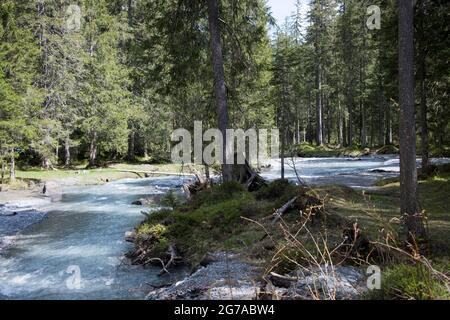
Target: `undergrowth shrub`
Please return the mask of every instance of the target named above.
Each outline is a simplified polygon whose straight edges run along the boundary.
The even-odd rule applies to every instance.
[[[368,299],[387,300],[393,299],[420,300],[450,299],[450,294],[448,284],[446,284],[441,280],[436,279],[431,272],[430,269],[425,266],[420,264],[416,265],[402,264],[398,264],[386,270],[382,275],[381,290],[377,290],[371,291],[368,295]]]

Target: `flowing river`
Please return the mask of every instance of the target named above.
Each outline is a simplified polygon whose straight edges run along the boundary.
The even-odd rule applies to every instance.
[[[13,245],[0,253],[0,298],[9,299],[143,299],[150,289],[149,283],[154,284],[163,281],[157,275],[161,269],[156,267],[144,268],[137,266],[130,266],[123,263],[123,255],[132,245],[124,241],[124,233],[143,220],[142,207],[131,205],[133,201],[145,196],[162,194],[171,189],[179,189],[187,179],[174,176],[161,178],[129,179],[93,186],[65,187],[60,201],[44,204],[39,209],[49,212],[43,221],[28,228],[19,234]],[[341,158],[321,158],[295,159],[295,166],[298,175],[306,182],[321,184],[338,183],[360,188],[368,187],[381,177],[398,175],[398,159],[386,157],[368,157],[360,160]],[[264,178],[277,179],[280,173],[280,161],[272,159],[270,169],[263,173]],[[297,179],[292,161],[288,159],[286,165],[286,176],[293,180]]]

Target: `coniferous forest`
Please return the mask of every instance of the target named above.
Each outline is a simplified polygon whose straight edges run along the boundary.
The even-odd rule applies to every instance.
[[[0,270],[0,298],[101,299],[133,298],[168,299],[229,299],[228,289],[232,299],[448,299],[450,295],[450,212],[446,204],[450,191],[450,58],[449,2],[441,0],[297,0],[292,14],[283,21],[276,21],[266,0],[2,0],[0,4]],[[174,129],[183,128],[194,135],[194,122],[202,121],[203,129],[218,128],[225,143],[227,129],[279,129],[279,157],[266,163],[210,164],[198,159],[182,164],[171,163]],[[111,284],[97,283],[86,275],[112,256],[142,267],[131,276],[114,275]],[[229,283],[215,288],[213,274],[222,272],[226,260]],[[46,286],[31,270],[41,264],[49,267]],[[164,284],[132,291],[146,279],[165,279]],[[13,250],[16,266],[9,269],[10,259],[1,254]],[[47,233],[47,239],[29,243],[23,240]],[[105,248],[114,241],[122,244],[111,254]],[[198,271],[187,277],[180,265]],[[27,276],[28,283],[14,284],[18,276]],[[174,287],[175,279],[188,279],[179,287]],[[25,245],[30,253],[14,252]],[[86,257],[97,256],[98,261],[83,261]],[[69,226],[56,231],[56,225]]]

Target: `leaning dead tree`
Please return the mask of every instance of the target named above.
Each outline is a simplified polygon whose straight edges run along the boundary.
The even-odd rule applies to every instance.
[[[231,165],[231,175],[232,181],[237,181],[243,185],[244,185],[247,190],[251,192],[256,191],[267,184],[264,178],[262,178],[256,170],[252,168],[246,158],[243,164],[236,164],[238,156],[236,152],[234,155],[234,165]],[[195,194],[202,190],[209,188],[211,185],[211,179],[205,177],[195,168],[191,167],[190,169],[195,178],[193,182],[184,185],[183,189],[188,198],[192,197]]]
[[[246,158],[244,164],[234,164],[232,167],[232,176],[233,180],[237,181],[245,186],[247,190],[251,192],[259,190],[262,187],[267,184],[264,178],[262,178],[250,165]],[[234,156],[235,163],[237,163],[237,159],[238,157],[236,152]]]
[[[183,186],[183,190],[186,195],[188,199],[200,191],[209,188],[211,185],[211,180],[205,177],[195,168],[191,168],[191,172],[193,173],[195,177],[194,181],[188,184],[184,184]]]

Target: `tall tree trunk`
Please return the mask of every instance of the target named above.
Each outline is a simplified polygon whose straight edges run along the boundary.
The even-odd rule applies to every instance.
[[[385,118],[386,110],[384,100],[384,98],[380,96],[380,107],[379,112],[378,135],[378,143],[380,146],[385,144],[384,143],[385,139],[384,140],[385,134],[385,123],[386,125]]]
[[[70,138],[68,137],[66,137],[64,142],[65,156],[65,166],[70,166],[71,162],[70,144]]]
[[[4,160],[2,160],[1,170],[0,179],[0,193],[3,190],[4,180],[6,168],[6,165]]]
[[[427,96],[425,78],[426,80],[426,73],[425,58],[421,56],[420,67],[420,105],[421,137],[421,142],[422,164],[422,171],[426,174],[429,170],[429,140],[427,118],[427,112],[428,114],[427,105]]]
[[[425,6],[425,1],[422,0],[420,3],[420,17],[418,30],[419,57],[419,64],[418,69],[420,92],[420,113],[421,135],[421,143],[422,165],[422,172],[428,173],[429,169],[429,139],[427,117],[428,110],[427,109],[427,100],[426,79],[427,75],[426,62],[426,48],[425,44],[426,38],[424,30]]]
[[[383,100],[385,112],[386,121],[385,140],[385,144],[390,145],[394,144],[393,143],[392,123],[391,109],[390,104],[383,98]]]
[[[309,87],[308,94],[308,98],[307,103],[308,101],[307,112],[307,127],[308,143],[311,144],[313,143],[313,135],[314,137],[312,122],[312,113],[311,108],[312,110],[311,104],[312,100],[311,95],[311,87]]]
[[[146,138],[143,139],[145,139],[144,142],[144,148],[143,146],[144,150],[144,158],[147,159],[148,157],[148,143]]]
[[[227,94],[224,71],[223,58],[221,40],[221,35],[219,23],[219,19],[218,0],[207,0],[209,29],[210,35],[210,45],[213,71],[214,75],[214,88],[217,111],[219,129],[222,133],[223,139],[223,158],[222,171],[223,181],[229,181],[232,179],[231,168],[226,162],[228,152],[226,135],[226,131],[228,126],[228,117]],[[228,151],[232,153],[232,149]]]
[[[93,167],[96,165],[97,151],[97,134],[96,131],[93,135],[90,145],[89,156],[89,167]]]
[[[424,241],[425,231],[422,218],[419,214],[417,184],[416,152],[415,111],[414,86],[414,39],[413,16],[413,0],[398,0],[399,12],[399,88],[400,122],[399,134],[400,142],[400,196],[401,214],[405,216],[405,225],[409,241],[413,238]]]
[[[347,132],[346,117],[344,113],[342,118],[343,122],[343,146],[348,146],[347,139]]]
[[[349,88],[348,87],[347,98],[348,117],[347,130],[348,131],[347,138],[347,145],[352,147],[353,143],[353,90],[351,84]]]
[[[366,116],[366,111],[363,94],[365,92],[364,77],[364,62],[363,58],[361,58],[360,67],[360,77],[361,95],[360,100],[361,122],[361,136],[360,134],[361,145],[363,148],[366,147],[367,143],[367,139]],[[365,46],[365,39],[364,41],[364,48]]]
[[[282,133],[280,150],[281,152],[280,156],[281,164],[281,179],[284,179],[285,177],[285,147],[286,135],[286,131],[283,126]]]
[[[344,126],[343,111],[341,106],[341,102],[339,98],[338,99],[338,139],[339,147],[343,147],[344,143]]]
[[[128,161],[133,162],[135,161],[135,132],[134,127],[132,127],[129,134],[128,143]]]
[[[316,142],[318,146],[323,145],[323,125],[322,98],[322,78],[321,63],[317,61],[316,70],[316,124]]]
[[[42,165],[41,165],[43,169],[48,170],[52,168],[53,166],[52,162],[51,161],[47,156],[43,156],[42,159]]]
[[[9,176],[10,182],[14,182],[16,181],[15,168],[15,158],[14,149],[11,150],[10,161],[10,178]]]

